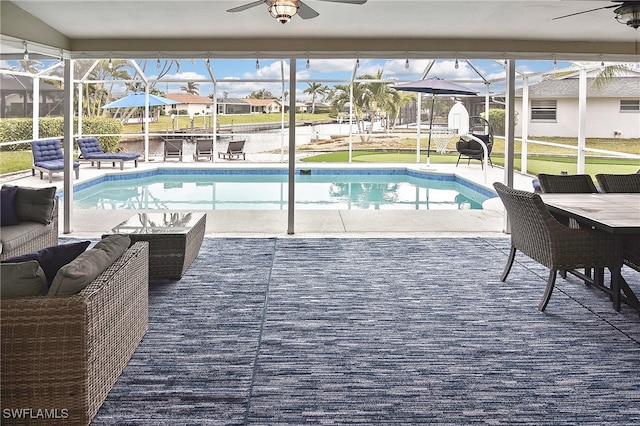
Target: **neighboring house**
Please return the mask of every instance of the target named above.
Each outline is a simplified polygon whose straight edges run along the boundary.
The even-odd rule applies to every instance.
[[[594,77],[587,78],[586,124],[585,137],[595,137],[610,138],[614,137],[631,138],[640,138],[640,74],[630,70],[626,75],[613,78],[600,87],[594,87]],[[579,77],[576,73],[556,79],[546,79],[534,85],[529,86],[529,127],[528,136],[532,138],[547,136],[578,137],[578,112]],[[516,112],[518,116],[518,122],[515,129],[516,135],[522,135],[522,88],[516,92]]]
[[[297,107],[299,112],[304,112],[311,113],[313,110],[313,102],[309,101],[305,102],[303,102],[297,103]],[[321,111],[325,111],[330,109],[330,106],[321,102],[315,102],[315,110],[316,112]]]
[[[0,74],[0,118],[32,117],[33,111],[33,79],[30,77],[7,74]],[[39,116],[63,116],[63,106],[64,90],[53,85],[41,80],[39,83],[40,100],[39,105]]]
[[[251,109],[251,113],[269,113],[280,112],[281,108],[280,101],[276,99],[258,99],[248,98],[244,100],[250,105]]]
[[[213,102],[211,98],[191,94],[181,93],[170,93],[164,96],[177,102],[173,105],[165,107],[165,112],[169,115],[171,110],[182,111],[186,111],[188,115],[210,115],[212,111],[212,104]]]
[[[217,98],[217,104],[218,114],[251,114],[251,105],[245,101],[247,99],[231,98],[226,98]]]

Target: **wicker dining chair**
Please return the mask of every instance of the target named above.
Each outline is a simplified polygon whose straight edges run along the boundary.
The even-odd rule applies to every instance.
[[[603,192],[608,193],[640,193],[640,173],[635,173],[633,174],[597,174],[596,177],[597,181]]]
[[[633,174],[597,174],[596,178],[603,192],[608,193],[640,193],[640,172]],[[624,237],[623,250],[624,264],[640,272],[640,236],[636,235],[628,235]]]
[[[563,175],[539,174],[537,175],[540,185],[542,193],[597,193],[598,191],[591,176],[587,174]]]
[[[511,224],[511,247],[508,259],[500,280],[505,281],[511,269],[518,250],[532,259],[547,267],[550,271],[544,295],[538,306],[539,311],[544,311],[551,297],[558,270],[573,270],[581,268],[620,268],[622,264],[622,246],[619,237],[602,231],[570,228],[557,221],[551,214],[538,194],[514,189],[497,182],[493,185],[504,205]]]

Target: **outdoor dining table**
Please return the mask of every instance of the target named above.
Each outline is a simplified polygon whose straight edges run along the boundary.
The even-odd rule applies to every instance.
[[[547,207],[551,212],[575,219],[578,223],[591,226],[605,232],[618,235],[640,234],[640,193],[596,193],[590,194],[545,193],[539,194]],[[619,312],[621,300],[634,308],[640,313],[640,302],[621,274],[621,269],[615,267],[611,272],[611,292],[615,309]]]

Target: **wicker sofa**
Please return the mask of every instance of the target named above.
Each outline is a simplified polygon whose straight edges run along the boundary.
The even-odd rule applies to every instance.
[[[137,242],[130,247],[103,272],[78,294],[63,296],[36,296],[1,299],[1,387],[3,424],[44,424],[85,425],[90,423],[146,332],[148,325],[148,242]]]
[[[0,260],[4,260],[13,257],[29,253],[47,247],[53,246],[58,244],[58,198],[54,196],[53,203],[53,208],[49,223],[44,223],[32,220],[26,220],[14,225],[0,227]],[[30,188],[18,188],[18,191],[34,191]],[[38,191],[46,191],[46,188]],[[55,188],[53,188],[53,193],[55,192]]]

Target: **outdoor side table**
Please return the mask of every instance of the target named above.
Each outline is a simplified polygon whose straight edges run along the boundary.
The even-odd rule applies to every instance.
[[[110,230],[110,234],[122,234],[130,236],[132,245],[138,241],[147,241],[149,245],[149,279],[180,279],[198,254],[204,237],[206,222],[206,213],[199,213],[155,212],[153,213],[138,213]]]

